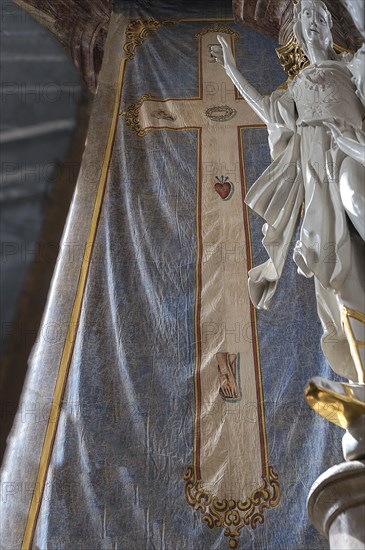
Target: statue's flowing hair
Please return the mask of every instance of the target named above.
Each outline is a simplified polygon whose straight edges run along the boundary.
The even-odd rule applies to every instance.
[[[306,42],[302,30],[302,24],[301,20],[302,6],[303,4],[307,4],[312,5],[318,8],[322,8],[325,14],[325,15],[329,29],[331,29],[333,25],[332,16],[325,3],[320,0],[299,0],[294,4],[293,11],[294,15],[294,19],[293,32],[300,46],[307,57],[309,57]],[[328,58],[333,60],[337,60],[338,56],[335,52],[333,48],[333,43],[332,40],[327,49]]]

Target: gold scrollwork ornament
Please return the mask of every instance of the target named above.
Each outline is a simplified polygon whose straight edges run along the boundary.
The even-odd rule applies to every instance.
[[[285,45],[276,48],[276,52],[278,56],[280,62],[284,70],[288,75],[289,82],[305,67],[310,64],[308,59],[302,50],[294,35]]]
[[[211,25],[207,26],[203,28],[200,32],[196,33],[195,37],[197,40],[206,34],[211,33],[215,33],[230,34],[234,39],[238,39],[239,38],[239,34],[229,27],[220,23],[214,23]]]
[[[168,24],[176,24],[176,21],[168,20],[159,21],[152,18],[148,20],[132,20],[128,23],[125,34],[126,38],[126,41],[123,48],[127,59],[132,60],[136,54],[136,48],[144,43],[148,35],[158,30],[162,26]]]
[[[138,101],[132,104],[124,111],[119,114],[125,117],[126,124],[140,137],[144,137],[148,132],[148,128],[145,129],[141,127],[139,116],[142,105],[146,100],[154,99],[154,96],[151,94],[144,94]]]
[[[206,522],[209,528],[220,527],[224,528],[224,535],[229,538],[229,547],[234,550],[238,545],[238,539],[242,529],[246,526],[250,526],[254,529],[260,524],[264,523],[264,510],[277,506],[280,500],[280,488],[278,482],[278,475],[269,466],[269,475],[263,479],[263,483],[258,489],[253,492],[251,496],[243,500],[224,499],[220,500],[217,497],[205,490],[200,481],[194,481],[194,475],[193,468],[190,466],[184,477],[185,482],[185,496],[188,504],[196,510],[202,511],[202,520]]]

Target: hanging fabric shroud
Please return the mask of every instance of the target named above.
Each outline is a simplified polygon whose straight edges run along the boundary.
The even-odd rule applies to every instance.
[[[261,220],[249,213],[243,201],[245,193],[270,162],[266,130],[211,57],[209,48],[217,42],[216,33],[223,34],[235,49],[238,67],[262,93],[269,93],[286,79],[275,57],[274,41],[233,23],[229,4],[185,5],[181,12],[169,4],[152,7],[147,1],[132,7],[122,2],[112,20],[81,173],[43,326],[63,314],[67,333],[52,346],[41,337],[34,352],[23,403],[37,403],[39,421],[15,424],[3,475],[7,483],[15,473],[30,486],[23,499],[15,489],[7,492],[6,507],[18,517],[12,540],[41,548],[227,548],[322,548],[325,544],[308,524],[305,503],[308,490],[320,472],[333,463],[340,436],[336,429],[312,413],[303,399],[303,387],[313,374],[329,375],[321,352],[312,281],[298,277],[294,264],[286,265],[271,311],[256,313],[249,302],[246,271],[266,258],[261,246]],[[33,441],[34,458],[22,466],[11,466],[11,457]]]

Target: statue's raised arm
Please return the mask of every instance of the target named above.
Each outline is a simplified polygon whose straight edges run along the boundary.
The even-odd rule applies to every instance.
[[[262,97],[238,70],[231,49],[223,37],[217,36],[221,46],[212,46],[211,52],[216,61],[224,66],[226,72],[241,94],[268,127],[269,141],[273,162],[250,188],[245,197],[247,205],[264,219],[263,242],[269,256],[268,260],[250,270],[248,283],[251,300],[258,309],[269,308],[280,278],[287,253],[291,246],[299,223],[300,229],[294,249],[293,259],[301,275],[314,278],[318,314],[323,327],[322,348],[333,370],[339,375],[356,382],[361,402],[365,402],[365,280],[363,275],[365,256],[365,176],[363,160],[364,134],[362,126],[365,115],[362,64],[365,58],[363,48],[358,51],[352,64],[334,50],[331,29],[333,24],[330,11],[322,0],[298,0],[294,6],[294,19],[293,32],[302,50],[310,61],[288,85],[286,90],[276,90],[268,97]],[[361,409],[365,414],[365,405]]]
[[[268,115],[264,104],[263,97],[247,80],[237,69],[235,60],[231,49],[224,37],[217,34],[217,38],[221,45],[222,46],[212,46],[211,53],[215,60],[223,66],[227,74],[242,96],[247,101],[251,107],[262,120],[266,124],[268,124]]]

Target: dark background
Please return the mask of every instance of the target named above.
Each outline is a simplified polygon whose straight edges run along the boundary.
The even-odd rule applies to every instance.
[[[75,184],[83,150],[91,101],[91,96],[83,86],[77,71],[63,49],[44,27],[11,2],[1,2],[1,36],[0,65],[1,69],[0,126],[1,161],[0,216],[0,284],[1,301],[0,312],[0,347],[1,357],[0,386],[1,400],[0,451],[2,455],[18,404],[27,368],[27,361],[36,337],[45,304],[64,224]]]

